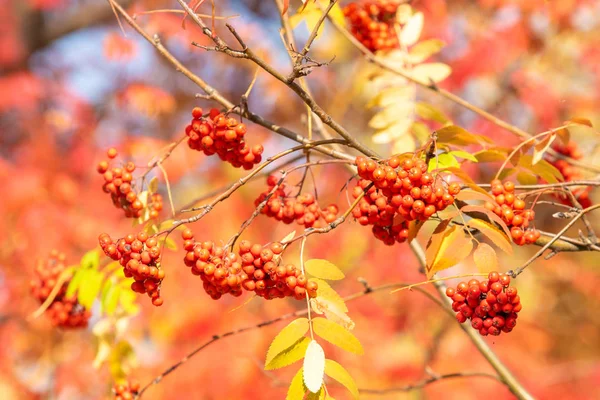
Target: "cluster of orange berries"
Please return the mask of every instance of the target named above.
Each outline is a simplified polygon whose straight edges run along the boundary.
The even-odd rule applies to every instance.
[[[535,218],[535,212],[531,209],[525,209],[526,206],[525,201],[514,195],[515,186],[513,182],[508,181],[503,184],[500,180],[495,180],[491,182],[491,188],[495,201],[494,203],[490,202],[485,202],[485,207],[489,210],[493,212],[505,222],[510,230],[513,242],[518,245],[533,244],[540,238],[540,232],[534,228],[530,227],[530,222]]]
[[[582,179],[582,175],[578,169],[569,164],[566,160],[558,159],[551,161],[550,163],[559,170],[563,176],[566,182]],[[575,142],[570,142],[567,146],[557,144],[553,146],[554,150],[561,154],[577,160],[581,159],[583,157]],[[592,202],[589,196],[592,188],[593,187],[588,186],[584,187],[577,187],[572,190],[573,194],[583,208],[587,208],[591,206]],[[564,205],[573,206],[571,201],[567,196],[556,194],[556,196]]]
[[[192,111],[192,120],[185,130],[188,140],[188,144],[191,149],[204,152],[205,155],[210,156],[216,154],[224,161],[229,162],[233,167],[238,168],[242,167],[247,170],[252,169],[254,165],[261,162],[263,150],[263,145],[256,145],[251,147],[245,142],[244,137],[247,131],[245,124],[239,122],[234,118],[228,117],[217,109],[211,109],[208,118],[203,117],[203,110],[196,106]]]
[[[107,150],[108,161],[104,160],[99,163],[97,167],[98,173],[102,174],[104,179],[103,191],[109,194],[115,207],[123,209],[127,218],[138,218],[142,216],[144,212],[144,205],[135,190],[132,173],[135,171],[136,167],[133,162],[129,162],[123,167],[117,166],[110,168],[110,161],[117,157],[118,153],[114,147]],[[163,207],[162,196],[155,192],[148,201],[149,218],[157,218]]]
[[[102,249],[107,256],[114,260],[118,260],[122,267],[126,277],[132,277],[134,281],[131,286],[132,291],[142,294],[146,293],[152,300],[153,306],[162,306],[163,300],[160,296],[160,287],[165,275],[164,270],[160,268],[161,249],[156,237],[149,237],[146,232],[141,232],[136,235],[130,234],[114,242],[108,234],[102,233],[99,237],[99,243]]]
[[[69,282],[65,282],[58,291],[51,304],[46,311],[53,325],[65,328],[82,328],[87,327],[91,313],[78,303],[76,295],[67,298],[66,293]],[[39,261],[35,269],[36,279],[31,281],[31,291],[34,297],[38,299],[40,303],[44,303],[48,298],[57,284],[60,276],[66,268],[65,261],[65,255],[53,249],[48,259]]]
[[[470,319],[473,328],[479,331],[482,336],[492,335],[497,336],[503,332],[507,333],[512,331],[516,325],[518,314],[523,308],[516,288],[510,286],[510,275],[490,272],[487,280],[479,281],[475,279],[459,283],[456,288],[448,287],[445,294],[453,300],[452,308],[456,313],[456,318],[461,324]]]
[[[286,224],[290,224],[295,221],[306,228],[320,228],[336,220],[339,210],[336,204],[331,204],[323,209],[320,208],[314,196],[309,193],[301,194],[296,197],[288,197],[285,191],[285,184],[282,183],[273,193],[262,210],[261,213],[273,218]],[[268,189],[261,193],[255,201],[255,206],[259,206],[278,183],[278,179],[274,174],[267,178]]]
[[[355,161],[358,171],[358,175],[362,178],[357,184],[352,193],[355,198],[359,198],[365,189],[370,188],[353,211],[354,217],[363,225],[374,225],[373,232],[376,237],[389,245],[393,245],[395,241],[404,242],[408,236],[408,221],[417,220],[426,220],[437,212],[442,210],[454,203],[455,197],[462,189],[457,182],[448,183],[427,172],[428,168],[427,164],[423,159],[403,158],[395,156],[382,163],[359,156]]]
[[[355,38],[371,51],[386,50],[397,48],[399,43],[396,27],[395,29],[396,13],[398,6],[404,1],[398,0],[363,0],[357,3],[349,3],[343,10],[345,17],[349,20],[351,27],[351,32]]]
[[[130,380],[128,382],[115,384],[113,387],[114,400],[130,400],[134,399],[139,395],[140,385],[137,381]]]
[[[299,300],[305,299],[307,292],[310,298],[317,296],[318,284],[315,282],[309,282],[301,271],[292,264],[280,265],[281,260],[280,255],[285,248],[281,243],[275,242],[269,245],[253,244],[245,240],[240,242],[238,254],[216,245],[212,241],[196,242],[192,230],[187,229],[181,233],[184,240],[184,248],[187,252],[184,259],[185,265],[191,268],[192,274],[200,276],[203,282],[203,288],[215,301],[228,293],[236,297],[240,296],[244,290],[253,292],[257,295],[269,300],[276,298],[293,297]]]

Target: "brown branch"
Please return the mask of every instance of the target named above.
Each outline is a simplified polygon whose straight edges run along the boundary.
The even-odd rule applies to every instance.
[[[225,24],[241,46],[243,50],[234,50],[231,48],[203,22],[183,0],[177,0],[192,19],[202,30],[204,34],[212,40],[217,45],[214,49],[235,58],[245,58],[252,61],[268,73],[280,81],[285,84],[299,96],[321,120],[324,124],[330,127],[348,142],[348,145],[354,148],[364,154],[371,157],[377,157],[376,153],[356,140],[352,135],[319,106],[313,98],[298,83],[291,81],[286,77],[268,64],[248,47],[234,28],[230,24]]]
[[[209,98],[215,100],[225,108],[239,114],[253,122],[266,128],[280,135],[288,138],[299,143],[307,144],[309,141],[301,135],[267,120],[260,116],[250,112],[241,110],[222,95],[214,88],[198,76],[192,72],[170,53],[162,44],[157,34],[152,37],[145,31],[138,24],[115,0],[112,3],[117,11],[133,29],[137,31],[142,37],[155,47],[159,54],[165,58],[168,62],[174,66],[176,70],[184,75],[199,87],[207,94]],[[325,147],[320,147],[315,150],[335,158],[348,159],[354,158],[348,154]]]
[[[494,369],[497,373],[499,378],[519,400],[533,400],[533,398],[508,369],[488,345],[478,331],[465,324],[459,324],[462,330],[467,334],[474,345]],[[426,268],[426,260],[424,251],[420,244],[415,239],[409,244],[422,269]],[[433,283],[436,288],[439,296],[446,305],[447,309],[451,310],[452,300],[447,297],[445,293],[446,287],[443,282],[438,281]]]
[[[501,383],[505,383],[497,376],[492,374],[475,372],[457,372],[459,373],[454,373],[439,375],[434,375],[415,383],[403,386],[394,387],[383,389],[358,389],[362,394],[383,395],[398,392],[407,392],[423,388],[428,385],[444,380],[451,379],[462,378],[481,377],[493,379]]]
[[[142,388],[136,397],[138,399],[152,386],[160,383],[163,379],[210,345],[222,339],[240,334],[249,331],[262,328],[276,323],[285,320],[296,317],[306,315],[309,309],[304,309],[298,311],[282,315],[276,318],[264,321],[258,324],[244,327],[221,334],[215,335],[209,340],[189,353],[179,361],[168,368],[163,372]],[[374,287],[369,286],[363,279],[364,289],[348,296],[344,297],[344,301],[351,301],[374,293],[408,285],[407,283],[400,283],[386,284]],[[415,290],[424,295],[437,304],[445,311],[448,312],[448,309],[437,299],[428,292],[421,288],[415,288]],[[453,316],[451,310],[449,315]]]
[[[413,77],[405,71],[396,67],[384,59],[374,54],[354,37],[346,28],[338,23],[329,15],[328,19],[338,31],[360,51],[368,61],[386,70],[404,78],[422,87],[426,88],[455,103],[475,113],[496,125],[524,139],[529,139],[532,135],[525,131],[472,104],[458,96],[450,92],[439,87],[434,83],[427,84]],[[574,166],[599,173],[600,169],[589,164],[561,154],[552,149],[548,149],[547,153],[556,158],[565,160]]]

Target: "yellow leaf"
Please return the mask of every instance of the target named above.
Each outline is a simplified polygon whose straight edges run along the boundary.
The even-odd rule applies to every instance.
[[[351,330],[355,328],[355,324],[346,314],[340,307],[331,301],[317,297],[310,300],[310,305],[314,312],[318,314],[325,315],[327,319],[332,321],[342,326],[346,329]],[[346,308],[345,304],[343,308]]]
[[[423,13],[417,12],[410,17],[406,23],[402,28],[399,37],[401,45],[402,44],[405,46],[411,46],[415,44],[418,40],[421,34],[423,26],[424,20]]]
[[[372,141],[377,144],[385,144],[394,141],[402,140],[402,138],[408,136],[412,140],[409,135],[407,135],[409,129],[413,123],[413,118],[405,118],[381,130],[377,130],[373,136]]]
[[[86,272],[82,278],[81,283],[78,289],[78,300],[81,305],[85,308],[89,310],[91,307],[94,301],[100,292],[104,276],[101,272],[93,269],[85,269]]]
[[[409,76],[420,83],[426,85],[431,85],[433,81],[433,83],[438,83],[442,81],[448,77],[451,73],[451,69],[448,65],[441,63],[425,63],[415,66],[411,71],[406,71]]]
[[[303,400],[306,391],[306,387],[304,386],[303,379],[303,368],[301,368],[296,374],[293,378],[291,382],[286,396],[286,400]]]
[[[321,317],[313,318],[313,329],[314,333],[329,342],[347,351],[357,354],[363,354],[364,352],[363,348],[359,340],[351,333],[342,326],[336,323]]]
[[[485,243],[479,243],[479,244],[473,254],[474,259],[475,263],[478,268],[479,272],[485,272],[496,271],[498,262],[496,252],[492,247]]]
[[[342,280],[345,276],[341,270],[336,266],[330,262],[326,260],[320,259],[312,259],[305,262],[305,268],[306,272],[317,278],[328,280]]]
[[[408,243],[412,242],[416,237],[419,231],[423,225],[424,225],[425,221],[419,220],[415,220],[410,222],[409,221],[408,232],[408,237],[407,239]]]
[[[408,57],[409,62],[413,64],[417,64],[424,61],[433,55],[437,53],[444,47],[445,43],[438,39],[428,39],[420,42],[410,49]]]
[[[396,22],[400,24],[406,24],[412,15],[413,13],[412,7],[408,4],[402,4],[397,8],[396,15]]]
[[[296,233],[296,231],[295,230],[286,235],[281,241],[280,239],[280,243],[284,244],[289,241],[293,239],[295,237]]]
[[[345,387],[352,395],[354,399],[359,399],[359,393],[358,388],[354,380],[348,372],[338,363],[332,360],[328,359],[325,362],[325,374],[339,383]]]
[[[480,163],[495,162],[502,162],[506,159],[508,154],[502,151],[493,149],[483,150],[475,153],[474,155]]]
[[[322,347],[313,339],[308,345],[305,353],[303,367],[303,377],[304,383],[308,390],[313,393],[318,393],[320,390],[323,383],[323,379],[325,366],[325,356]]]
[[[510,237],[510,231],[508,227],[504,221],[497,215],[492,211],[489,210],[483,206],[479,205],[466,205],[459,210],[464,213],[480,213],[484,214],[492,221],[498,224],[503,230],[506,234],[507,237]],[[472,221],[482,221],[479,219],[475,219],[475,218],[468,222],[468,223]]]
[[[310,339],[306,337],[303,337],[297,341],[273,358],[270,363],[265,366],[265,370],[272,370],[284,367],[301,360],[304,356],[309,343],[310,343]]]
[[[397,139],[393,142],[392,153],[395,154],[414,151],[416,147],[415,139],[410,135],[404,135]]]
[[[442,112],[438,109],[432,105],[427,103],[421,102],[417,102],[415,108],[416,114],[421,118],[427,120],[435,121],[444,124],[450,122],[449,118]]]
[[[437,138],[437,142],[440,143],[460,145],[479,144],[481,138],[477,135],[473,134],[466,130],[458,126],[454,125],[450,125],[436,130]]]
[[[115,311],[118,304],[122,289],[118,285],[114,285],[109,288],[105,298],[102,305],[103,312],[109,315],[113,315]]]
[[[413,120],[414,106],[414,102],[410,99],[408,100],[400,100],[395,103],[388,106],[377,113],[371,118],[368,124],[371,128],[380,130],[381,129],[387,128],[406,119]]]
[[[310,278],[309,281],[313,281],[318,284],[318,288],[317,299],[321,300],[325,300],[336,306],[340,310],[343,312],[348,312],[348,309],[342,297],[325,281],[320,279],[314,278]]]
[[[531,173],[524,171],[520,171],[519,173],[518,171],[516,178],[519,183],[523,185],[534,185],[538,183],[538,179],[537,176]]]
[[[467,222],[467,225],[470,227],[476,229],[489,239],[499,248],[508,254],[512,254],[513,250],[512,248],[511,241],[507,235],[499,229],[493,225],[488,222],[478,219],[472,219]]]
[[[454,266],[467,257],[471,252],[473,245],[471,238],[466,235],[461,227],[451,226],[440,233],[441,237],[439,241],[439,245],[434,251],[435,256],[427,262],[427,273],[428,279],[437,272]]]
[[[378,93],[369,101],[366,106],[367,108],[380,107],[387,107],[394,104],[401,102],[412,101],[415,95],[415,87],[414,83],[409,85],[393,86],[385,88]]]
[[[560,179],[561,182],[564,178],[558,169],[545,160],[541,160],[533,165],[533,157],[530,155],[523,155],[520,159],[518,165],[524,168],[529,170],[543,179],[549,183],[558,183]]]
[[[296,343],[298,340],[302,338],[309,329],[308,318],[298,318],[290,323],[279,332],[270,345],[266,356],[265,365],[269,365],[274,358]]]
[[[455,199],[465,201],[480,200],[488,202],[495,201],[492,197],[487,191],[483,193],[479,191],[467,190],[461,190],[455,197]]]
[[[325,392],[323,387],[321,387],[319,391],[317,393],[313,393],[309,391],[305,399],[306,400],[324,400],[325,398]]]
[[[158,179],[157,177],[153,177],[150,181],[148,185],[148,189],[149,193],[155,193],[158,191],[159,183]]]
[[[541,161],[545,153],[550,147],[554,141],[557,135],[553,132],[545,137],[544,139],[534,146],[534,152],[532,160],[532,164],[536,164]]]

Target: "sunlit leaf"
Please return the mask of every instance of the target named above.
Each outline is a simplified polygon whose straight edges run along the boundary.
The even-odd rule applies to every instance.
[[[431,244],[436,246],[433,250],[434,257],[428,260],[426,268],[427,276],[430,277],[437,272],[447,269],[456,265],[464,259],[469,256],[473,247],[472,239],[466,235],[462,228],[455,225],[447,227],[444,231],[437,234],[440,239]]]
[[[325,355],[323,349],[316,341],[312,340],[308,345],[305,353],[303,367],[303,377],[304,383],[308,390],[313,393],[318,393],[322,386],[325,366]]]
[[[372,139],[373,142],[379,144],[384,144],[392,142],[397,141],[404,137],[409,137],[412,142],[410,135],[407,135],[408,131],[413,123],[412,118],[406,118],[400,120],[396,123],[381,130],[377,130],[373,136]]]
[[[90,309],[95,299],[98,295],[101,289],[104,276],[101,272],[93,269],[87,269],[84,275],[81,279],[82,279],[81,283],[78,290],[78,300],[81,305],[87,309]]]
[[[545,153],[550,147],[556,138],[556,133],[552,133],[543,138],[544,139],[534,146],[534,152],[532,160],[532,164],[536,164],[541,161]]]
[[[380,107],[384,108],[399,103],[408,103],[406,102],[414,103],[415,89],[414,85],[402,85],[400,86],[391,86],[383,89],[368,102],[366,106],[367,108]]]
[[[344,273],[336,266],[332,263],[326,260],[320,259],[312,259],[305,262],[305,268],[306,272],[317,278],[328,280],[339,280],[345,277]]]
[[[467,190],[461,190],[455,197],[455,199],[465,201],[480,200],[490,202],[495,200],[487,191],[483,193],[479,191]]]
[[[303,368],[301,368],[296,374],[293,378],[287,391],[286,400],[303,400],[307,389],[304,385],[303,378]]]
[[[477,160],[481,163],[494,162],[503,162],[507,157],[508,153],[499,150],[491,149],[483,150],[475,153],[474,155]]]
[[[90,251],[89,251],[82,256],[80,263],[80,267],[86,269],[84,268],[96,269],[98,268],[100,259],[99,254],[99,252],[95,249]]]
[[[158,191],[159,183],[158,179],[157,177],[153,177],[150,181],[148,185],[148,191],[151,193],[155,193]]]
[[[131,315],[136,315],[139,311],[139,305],[135,303],[136,299],[135,293],[130,290],[120,290],[119,303],[125,312]],[[128,288],[123,288],[126,289]]]
[[[317,297],[310,300],[310,304],[313,311],[318,314],[325,315],[327,319],[332,321],[340,325],[349,330],[354,329],[355,323],[348,317],[343,309],[347,309],[345,305],[341,307],[333,301],[326,299]]]
[[[480,272],[488,272],[497,270],[498,261],[497,256],[495,251],[492,247],[485,243],[479,243],[477,247],[473,253],[474,261]]]
[[[66,293],[66,297],[70,297],[74,295],[76,293],[80,286],[83,278],[86,273],[86,270],[78,268],[75,272],[73,276],[69,282]]]
[[[415,64],[421,63],[433,55],[439,52],[443,48],[445,44],[442,40],[436,39],[428,39],[420,42],[416,44],[409,50],[408,59],[410,63]]]
[[[338,363],[332,360],[328,359],[325,362],[325,374],[339,383],[347,389],[352,395],[354,399],[359,399],[359,391],[357,386],[354,380],[348,372]]]
[[[108,291],[106,296],[103,300],[102,308],[105,313],[109,315],[113,315],[119,303],[120,298],[122,289],[116,285],[112,285]]]
[[[347,351],[357,354],[363,354],[364,352],[363,348],[359,340],[355,336],[342,326],[325,318],[317,317],[312,320],[314,333],[329,342]]]
[[[538,179],[537,176],[529,172],[524,171],[520,171],[519,173],[518,171],[516,178],[519,183],[523,185],[534,185],[538,183]]]
[[[422,12],[416,12],[411,16],[403,27],[399,35],[399,38],[402,45],[407,46],[411,46],[417,42],[421,34],[423,27],[424,21],[424,17]]]
[[[343,312],[348,312],[348,309],[343,299],[329,284],[329,283],[323,280],[315,278],[310,278],[309,281],[315,281],[318,285],[317,297],[320,301],[325,300],[335,305],[340,310]]]
[[[426,120],[433,121],[443,124],[449,123],[450,121],[448,117],[442,112],[432,105],[427,103],[421,102],[417,102],[415,106],[415,111],[417,115],[421,118]]]
[[[266,356],[265,365],[270,364],[273,359],[291,346],[304,336],[309,329],[308,319],[304,318],[298,318],[290,323],[279,332],[270,345]]]
[[[438,83],[442,81],[448,77],[451,73],[451,69],[448,65],[441,63],[424,63],[416,66],[411,70],[405,72],[412,78],[422,84],[427,85],[431,85],[433,81],[433,83]]]
[[[373,116],[368,123],[369,127],[380,130],[402,122],[404,120],[410,120],[412,124],[414,109],[415,106],[413,100],[399,100],[399,101],[384,108]],[[401,135],[403,133],[400,133],[395,136]],[[406,129],[411,125],[409,123]]]
[[[270,363],[265,365],[265,370],[272,370],[284,367],[296,362],[302,359],[306,352],[307,347],[311,340],[307,337],[303,337],[297,341],[273,358]]]
[[[466,213],[480,213],[484,214],[492,221],[498,224],[502,228],[505,233],[507,237],[510,237],[510,231],[508,227],[504,221],[497,215],[492,211],[489,210],[483,206],[477,205],[467,205],[460,208],[461,212]],[[474,218],[466,223],[471,224],[479,224],[479,222],[473,222],[476,221],[486,222],[479,219]]]
[[[455,157],[466,159],[473,162],[478,162],[478,159],[473,155],[472,154],[465,151],[459,150],[453,150],[455,151],[450,151],[449,154]]]

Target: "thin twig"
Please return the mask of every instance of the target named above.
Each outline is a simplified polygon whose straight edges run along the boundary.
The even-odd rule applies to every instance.
[[[423,388],[428,385],[444,380],[450,379],[463,378],[482,377],[496,380],[501,383],[505,383],[497,376],[492,374],[476,372],[457,372],[459,373],[454,373],[439,375],[435,375],[412,384],[384,389],[359,389],[360,394],[383,395],[398,392],[407,392]]]

